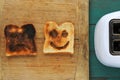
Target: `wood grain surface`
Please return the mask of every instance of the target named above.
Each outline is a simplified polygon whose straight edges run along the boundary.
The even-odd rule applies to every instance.
[[[0,30],[1,28],[0,37],[0,80],[88,80],[89,78],[89,56],[88,51],[89,53],[88,46],[88,0],[0,0]],[[44,39],[43,30],[44,24],[48,21],[54,21],[60,24],[67,21],[72,22],[75,26],[75,41],[74,48],[75,54],[73,55],[66,54],[48,55],[43,54],[43,47]],[[20,26],[24,24],[29,24],[27,23],[32,23],[35,27],[37,33],[35,39],[37,47],[37,55],[35,56],[28,56],[10,57],[6,57],[5,54],[5,44],[4,29],[5,25],[12,24],[14,24]]]

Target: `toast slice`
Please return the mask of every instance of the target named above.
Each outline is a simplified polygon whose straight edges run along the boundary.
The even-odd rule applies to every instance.
[[[46,23],[44,27],[44,30],[45,40],[43,52],[46,53],[68,53],[73,54],[74,52],[74,25],[72,23],[68,22],[63,23],[59,25],[57,23],[50,21]]]
[[[6,56],[11,56],[26,55],[36,55],[36,46],[34,40],[35,34],[36,32],[34,26],[32,24],[28,24],[24,25],[21,27],[19,27],[15,25],[9,24],[11,25],[7,25],[4,30],[4,32],[6,40]]]

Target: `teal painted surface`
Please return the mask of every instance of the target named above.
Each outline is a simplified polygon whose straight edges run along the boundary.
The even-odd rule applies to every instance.
[[[120,69],[115,68],[107,67],[101,64],[97,59],[95,53],[95,51],[91,51],[90,54],[90,76],[93,77],[105,77],[109,78],[110,76],[110,78],[115,77],[120,77]],[[120,79],[119,78],[119,80],[120,80]]]
[[[89,32],[89,43],[90,47],[89,45],[90,51],[94,51],[94,35],[95,25],[90,25]]]
[[[90,49],[90,80],[120,80],[120,68],[115,68],[107,67],[101,64],[97,59],[95,54],[94,43],[94,35],[95,25],[100,18],[104,15],[111,12],[115,11],[119,11],[120,9],[120,0],[90,0],[90,8],[89,17],[90,15],[89,21],[90,25],[89,30],[89,35],[90,33],[89,37],[89,41],[90,47],[89,45]]]
[[[120,0],[90,0],[90,24],[96,24],[96,23],[99,19],[101,17],[105,14],[110,13],[108,12],[116,11],[120,10]]]
[[[120,77],[114,78],[106,78],[102,77],[99,77],[95,78],[90,78],[90,80],[120,80]]]

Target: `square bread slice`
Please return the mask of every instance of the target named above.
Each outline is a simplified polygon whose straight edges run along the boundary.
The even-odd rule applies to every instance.
[[[68,22],[63,23],[59,25],[57,23],[50,21],[46,23],[44,27],[44,30],[45,40],[43,52],[46,53],[68,53],[73,54],[74,52],[74,25],[72,23]]]
[[[36,55],[36,47],[34,39],[36,32],[34,26],[31,24],[26,24],[21,27],[16,26],[18,25],[8,24],[10,25],[6,25],[6,28],[5,26],[4,32],[6,40],[6,56],[12,56],[27,55]]]

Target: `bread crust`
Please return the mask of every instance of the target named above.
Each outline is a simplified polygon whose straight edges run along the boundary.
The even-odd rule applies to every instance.
[[[65,54],[63,53],[68,53],[73,54],[74,52],[74,25],[70,22],[65,22],[59,25],[55,22],[51,21],[50,21],[46,23],[44,27],[44,31],[45,41],[43,51],[45,53],[61,53]]]
[[[22,56],[27,55],[36,55],[36,47],[34,39],[36,31],[35,30],[34,26],[31,24],[26,24],[21,27],[18,27],[17,25],[9,24],[11,25],[6,25],[5,30],[4,28],[4,32],[6,40],[6,56],[15,56],[24,55]]]

